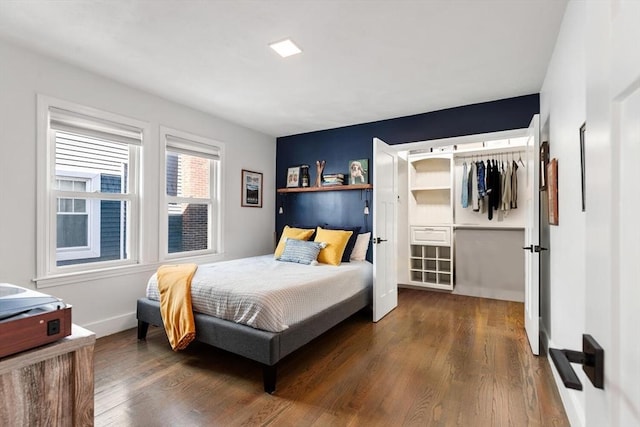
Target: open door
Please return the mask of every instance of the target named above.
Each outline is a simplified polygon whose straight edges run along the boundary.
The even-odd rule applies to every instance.
[[[373,283],[373,317],[374,323],[378,321],[397,306],[397,284],[396,263],[397,245],[396,241],[397,219],[397,152],[381,140],[374,138],[373,143],[373,162],[374,166],[373,183],[373,262],[374,266]]]
[[[539,183],[540,170],[539,151],[540,146],[539,135],[539,116],[535,114],[528,129],[526,175],[526,194],[528,210],[525,225],[524,247],[525,251],[525,328],[531,349],[533,354],[539,355],[539,253],[541,249],[539,245],[539,206],[540,202]]]
[[[640,59],[637,42],[640,37],[640,1],[620,1],[616,2],[586,2],[588,27],[585,45],[590,47],[587,54],[588,62],[586,134],[585,152],[586,170],[586,284],[585,304],[586,333],[592,335],[605,350],[604,390],[597,389],[590,384],[585,385],[585,418],[587,426],[640,426],[640,349],[638,329],[640,322],[640,287],[638,283],[640,275],[640,222],[638,218],[640,200],[637,196],[637,184],[640,179],[640,74]]]

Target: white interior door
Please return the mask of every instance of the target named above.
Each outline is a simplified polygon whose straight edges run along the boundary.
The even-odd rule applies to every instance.
[[[596,389],[589,384],[585,388],[585,418],[587,426],[640,426],[640,341],[637,336],[640,323],[640,287],[637,282],[640,275],[640,222],[637,217],[640,207],[637,185],[640,180],[640,59],[636,42],[640,39],[640,1],[618,1],[614,2],[587,2],[588,33],[599,38],[587,40],[589,69],[587,103],[585,158],[587,163],[586,173],[587,254],[586,329],[605,350],[604,390]]]
[[[539,138],[539,116],[535,115],[529,127],[527,145],[526,184],[526,194],[528,210],[525,225],[524,247],[525,261],[525,328],[533,355],[539,355],[539,251],[539,224],[539,179],[540,165],[538,160],[540,143]]]
[[[381,140],[374,138],[373,143],[373,162],[374,166],[373,183],[373,262],[374,266],[373,285],[373,321],[378,321],[397,306],[397,275],[396,271],[397,235],[397,181],[398,177],[397,168],[398,153]]]

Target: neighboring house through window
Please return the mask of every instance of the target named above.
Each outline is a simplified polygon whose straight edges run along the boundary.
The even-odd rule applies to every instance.
[[[222,156],[222,145],[209,139],[162,127],[161,136],[165,143],[165,200],[166,212],[163,242],[165,257],[171,258],[182,256],[216,253],[220,251],[220,164]]]
[[[43,277],[70,272],[88,271],[106,267],[136,263],[138,259],[139,236],[137,232],[139,211],[138,170],[144,123],[70,103],[38,96],[39,124],[39,166],[38,197],[39,214],[38,229],[39,244],[38,253],[38,276]]]

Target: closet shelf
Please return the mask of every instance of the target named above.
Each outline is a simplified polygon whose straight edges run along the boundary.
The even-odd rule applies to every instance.
[[[422,186],[420,187],[413,187],[412,186],[411,191],[447,191],[451,189],[451,186]]]
[[[303,187],[281,188],[277,189],[277,193],[290,193],[313,192],[340,191],[357,190],[362,190],[373,189],[373,184],[350,184],[348,185],[341,185],[321,187]]]

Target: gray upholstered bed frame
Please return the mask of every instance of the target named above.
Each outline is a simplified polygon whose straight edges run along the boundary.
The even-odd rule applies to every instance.
[[[256,329],[251,327],[199,313],[194,313],[196,328],[196,340],[259,362],[263,367],[264,390],[268,393],[274,393],[276,384],[277,363],[283,358],[357,312],[371,304],[371,288],[367,288],[352,297],[325,310],[308,319],[293,326],[281,332],[272,332]],[[144,298],[140,298],[137,303],[138,339],[145,340],[149,325],[163,326],[159,302]]]

